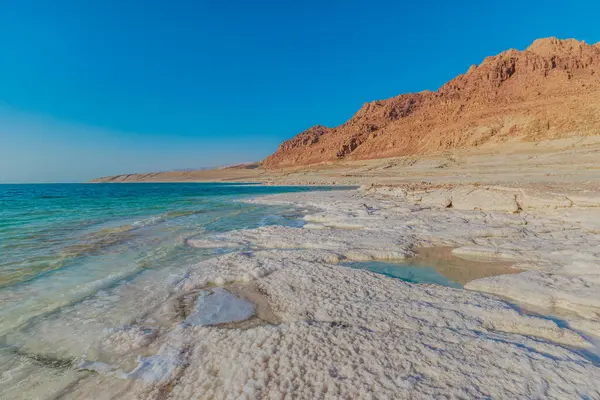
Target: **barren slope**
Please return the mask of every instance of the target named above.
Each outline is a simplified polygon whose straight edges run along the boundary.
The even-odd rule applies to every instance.
[[[465,149],[487,144],[500,143],[517,138],[528,141],[600,134],[600,43],[591,45],[573,39],[563,40],[549,38],[537,40],[524,51],[508,50],[496,56],[487,58],[478,66],[471,66],[466,74],[458,76],[434,92],[424,92],[402,95],[386,100],[367,103],[346,123],[336,128],[316,126],[283,143],[274,154],[265,159],[263,166],[268,169],[306,165],[343,159],[366,159],[434,153],[450,149]]]

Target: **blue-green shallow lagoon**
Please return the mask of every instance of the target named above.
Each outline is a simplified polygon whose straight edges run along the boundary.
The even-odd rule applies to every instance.
[[[64,184],[42,185],[0,185],[0,398],[57,398],[90,372],[80,368],[83,359],[110,364],[127,371],[136,366],[130,357],[121,357],[105,351],[102,340],[109,332],[124,329],[144,320],[144,328],[154,333],[173,322],[173,315],[161,311],[191,267],[202,260],[218,255],[220,250],[191,248],[185,244],[188,238],[200,238],[211,233],[276,224],[301,227],[306,210],[285,206],[268,206],[235,201],[245,198],[276,193],[333,190],[329,187],[282,187],[254,185],[198,183],[145,184]],[[146,318],[149,313],[156,313],[156,318]]]
[[[53,271],[82,264],[85,257],[100,256],[104,253],[114,253],[142,247],[146,244],[156,245],[174,236],[193,235],[202,231],[222,231],[273,224],[300,224],[293,212],[287,214],[281,208],[250,205],[232,201],[243,197],[274,193],[313,190],[325,190],[329,188],[281,187],[252,185],[191,183],[187,184],[70,184],[44,185],[0,185],[0,288],[26,282],[38,278],[50,279]]]
[[[290,207],[249,204],[235,201],[244,198],[275,193],[332,190],[327,187],[284,187],[215,183],[158,183],[154,184],[80,184],[0,185],[0,339],[4,341],[17,329],[32,325],[56,312],[66,312],[63,308],[94,297],[102,296],[117,285],[143,280],[145,272],[151,270],[155,279],[165,279],[214,254],[209,250],[194,249],[185,245],[185,239],[210,233],[275,224],[302,226],[301,211]]]

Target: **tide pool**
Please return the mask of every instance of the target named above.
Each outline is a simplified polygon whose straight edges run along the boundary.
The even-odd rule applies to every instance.
[[[369,261],[365,262],[354,262],[344,263],[344,265],[352,268],[365,270],[375,273],[417,284],[434,284],[457,288],[461,288],[467,283],[473,280],[490,276],[519,273],[523,270],[512,267],[510,263],[502,262],[492,262],[481,260],[466,260],[452,255],[451,248],[446,247],[416,248],[416,257],[396,262]]]

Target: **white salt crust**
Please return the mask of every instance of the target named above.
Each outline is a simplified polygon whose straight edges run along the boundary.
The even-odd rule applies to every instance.
[[[584,196],[585,202],[578,198],[567,207],[562,207],[561,196],[535,192],[535,202],[530,191],[512,191],[513,198],[525,198],[531,212],[507,213],[487,210],[488,206],[495,210],[498,200],[492,195],[498,192],[501,199],[509,195],[501,188],[479,188],[475,191],[487,193],[476,197],[478,210],[458,210],[454,208],[422,207],[419,195],[398,189],[382,187],[375,190],[367,188],[358,192],[338,192],[268,196],[253,201],[272,203],[289,203],[320,208],[321,212],[306,217],[307,222],[333,228],[341,224],[351,224],[362,227],[363,235],[370,235],[372,231],[410,246],[455,246],[454,254],[459,257],[509,261],[515,262],[519,268],[532,270],[522,274],[506,275],[479,279],[466,285],[468,289],[496,294],[530,306],[569,312],[568,321],[578,325],[586,333],[600,336],[600,260],[600,230],[593,228],[600,225],[600,207],[594,208],[595,202]],[[465,188],[456,190],[464,196]],[[455,193],[443,188],[440,192]]]
[[[480,211],[429,206],[390,194],[346,191],[275,195],[252,200],[264,203],[289,203],[321,210],[307,217],[304,229],[274,226],[233,232],[187,241],[197,247],[229,247],[233,252],[195,264],[187,273],[172,279],[171,299],[154,312],[120,330],[108,331],[99,343],[106,354],[114,354],[107,364],[85,364],[99,373],[75,381],[61,394],[63,398],[202,399],[332,399],[512,398],[600,398],[600,370],[592,338],[582,334],[599,334],[600,286],[598,259],[600,238],[585,225],[598,216],[589,208],[585,219],[577,216],[578,210],[545,207],[533,213],[485,211],[490,192],[474,198]],[[416,246],[454,246],[456,256],[513,260],[527,272],[471,281],[464,290],[428,285],[416,285],[336,264],[345,259],[360,260],[406,258]],[[180,295],[236,282],[253,282],[282,323],[233,330],[219,326],[198,326],[160,318],[173,313]],[[548,310],[565,310],[564,323],[524,314],[500,298],[483,292],[493,293]],[[113,361],[119,357],[131,360],[116,366]],[[500,208],[503,200],[493,200],[493,210]],[[210,319],[221,320],[218,310]]]
[[[244,330],[178,325],[155,340],[156,354],[143,359],[127,378],[134,378],[124,393],[128,398],[217,399],[238,398],[258,399],[297,398],[431,398],[442,395],[452,398],[501,398],[538,397],[559,399],[586,396],[597,398],[600,393],[600,368],[585,357],[559,343],[586,347],[587,343],[581,336],[546,319],[523,315],[504,302],[484,294],[436,286],[416,285],[362,271],[324,263],[324,253],[311,255],[312,251],[265,250],[243,256],[231,254],[220,257],[222,264],[248,269],[277,264],[281,266],[257,281],[261,291],[269,300],[274,311],[283,318],[283,323]],[[183,285],[192,287],[205,281],[201,276],[205,265],[209,274],[216,260],[209,260],[194,266],[194,276]],[[84,383],[69,395],[81,397],[88,387]]]
[[[254,305],[247,301],[238,298],[224,289],[218,288],[208,291],[202,291],[198,297],[193,311],[185,320],[186,323],[196,326],[208,326],[226,323],[242,321],[247,319],[254,315]]]

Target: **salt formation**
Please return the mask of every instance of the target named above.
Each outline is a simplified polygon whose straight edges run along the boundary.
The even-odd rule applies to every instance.
[[[321,212],[305,217],[307,221],[325,228],[334,228],[341,224],[351,224],[362,227],[362,236],[370,236],[372,232],[404,242],[408,251],[413,246],[455,246],[454,254],[461,257],[513,261],[518,268],[531,270],[521,274],[484,278],[468,283],[466,288],[500,295],[527,305],[565,314],[568,321],[590,334],[600,335],[600,230],[596,228],[600,221],[600,208],[595,207],[599,199],[588,194],[570,198],[568,205],[561,194],[498,187],[444,188],[412,190],[404,188],[368,187],[361,190],[361,194],[349,194],[342,192],[273,196],[255,200],[259,202],[287,202],[321,208]],[[511,199],[529,211],[507,213],[495,211],[500,203]],[[432,207],[430,201],[423,205],[424,198],[444,197],[453,203],[449,209],[444,201]],[[453,202],[457,197],[471,206],[456,210]],[[363,207],[366,201],[375,212],[369,214]],[[244,233],[234,234],[236,239]]]
[[[420,286],[370,273],[329,264],[324,250],[262,250],[244,255],[233,253],[197,264],[192,269],[193,273],[182,285],[189,289],[204,284],[214,272],[213,267],[218,262],[228,266],[225,279],[243,275],[245,271],[266,268],[272,271],[255,282],[282,319],[281,324],[261,326],[245,330],[204,326],[178,325],[157,338],[151,347],[156,349],[154,355],[144,358],[128,377],[133,382],[123,394],[131,398],[246,398],[269,399],[290,396],[297,398],[428,398],[437,396],[510,398],[542,396],[546,398],[597,397],[600,393],[600,369],[589,359],[565,345],[587,348],[591,345],[578,334],[547,319],[523,315],[506,303],[484,294],[435,286]],[[75,397],[84,393],[85,383],[71,394]]]
[[[120,330],[108,332],[100,342],[111,368],[95,368],[98,373],[76,380],[62,396],[66,398],[90,398],[102,386],[106,396],[146,399],[168,399],[399,398],[600,398],[600,371],[592,338],[585,335],[599,333],[600,270],[598,260],[600,237],[574,218],[575,209],[544,209],[534,213],[485,211],[486,196],[480,196],[476,211],[426,205],[389,192],[364,193],[354,191],[275,195],[252,200],[263,203],[289,203],[321,210],[305,217],[305,228],[273,226],[229,232],[187,241],[190,246],[228,248],[233,251],[201,262],[171,281],[170,297],[163,306]],[[416,246],[454,246],[458,256],[513,260],[525,273],[486,278],[470,282],[465,290],[432,285],[417,285],[336,264],[346,260],[372,260],[410,257]],[[254,314],[254,306],[226,289],[250,284],[267,302],[279,321],[242,328],[222,326],[221,322],[240,320]],[[526,314],[490,292],[553,312],[564,312],[562,322]],[[190,314],[178,315],[182,298],[202,290]],[[453,200],[451,191],[438,196]]]
[[[211,291],[202,291],[197,299],[194,311],[186,318],[185,322],[191,325],[198,326],[207,326],[240,321],[250,318],[254,313],[254,306],[250,303],[239,298],[225,290],[218,288]]]

